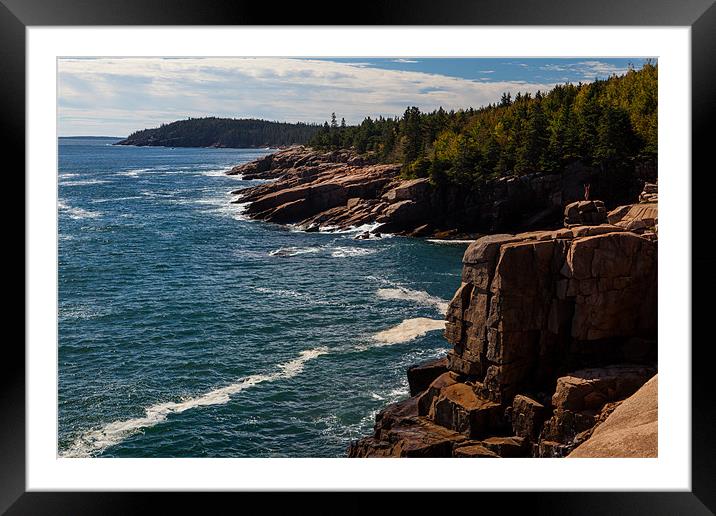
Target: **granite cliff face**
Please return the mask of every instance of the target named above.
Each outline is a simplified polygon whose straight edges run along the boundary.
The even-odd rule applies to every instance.
[[[558,227],[564,204],[582,199],[585,183],[590,183],[595,194],[601,190],[605,200],[614,205],[624,199],[613,192],[625,192],[636,197],[638,180],[618,189],[613,188],[608,175],[577,163],[570,166],[562,173],[510,176],[488,182],[476,192],[449,185],[435,186],[426,178],[408,180],[399,178],[401,166],[397,164],[378,164],[374,159],[347,150],[320,152],[301,146],[294,146],[235,168],[227,173],[249,179],[273,180],[262,185],[233,192],[239,196],[234,202],[247,205],[246,213],[253,218],[284,224],[295,224],[307,231],[356,227],[368,224],[374,225],[373,233],[394,233],[415,236],[449,236],[461,233],[491,233],[507,230]],[[645,176],[652,172],[647,166]]]
[[[229,171],[249,179],[265,179],[271,182],[234,192],[251,217],[276,223],[295,224],[307,231],[338,229],[373,224],[372,236],[385,232],[416,236],[454,236],[460,233],[490,233],[474,241],[464,253],[462,281],[447,310],[445,336],[452,347],[445,358],[409,368],[410,398],[384,408],[377,416],[373,435],[350,444],[349,457],[564,457],[573,452],[574,456],[656,456],[655,432],[656,380],[638,389],[656,375],[657,304],[658,187],[643,180],[655,177],[654,167],[637,166],[637,177],[615,184],[608,174],[576,163],[560,174],[515,176],[487,182],[478,192],[465,192],[456,187],[432,185],[427,179],[400,179],[400,165],[382,164],[349,151],[316,152],[304,147],[292,147]],[[629,414],[644,423],[638,432],[631,428]],[[603,199],[583,200],[587,183],[591,193]],[[505,233],[520,228],[544,228],[538,231]],[[640,202],[618,206],[629,195]]]
[[[444,360],[408,369],[412,398],[385,408],[377,417],[374,434],[350,445],[350,457],[396,456],[453,457],[563,457],[576,449],[575,456],[599,456],[611,434],[621,438],[604,456],[655,456],[655,436],[636,444],[630,441],[655,430],[655,426],[632,432],[629,428],[629,406],[655,406],[656,387],[641,394],[641,401],[625,401],[656,374],[657,304],[657,226],[655,196],[643,203],[620,208],[617,214],[596,209],[602,204],[583,205],[584,200],[564,208],[568,226],[560,230],[491,235],[476,240],[464,253],[462,283],[449,305],[445,335],[453,347]],[[571,225],[586,213],[610,220],[615,224]],[[593,433],[602,443],[587,445]],[[655,417],[653,410],[643,418]]]

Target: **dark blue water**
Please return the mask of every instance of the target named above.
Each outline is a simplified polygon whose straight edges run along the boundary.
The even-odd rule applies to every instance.
[[[263,156],[267,150],[142,148],[111,145],[108,139],[59,139],[59,452],[66,456],[139,457],[189,457],[344,456],[350,441],[370,432],[376,410],[407,395],[406,368],[413,363],[444,354],[448,346],[435,322],[460,283],[460,260],[465,247],[398,237],[367,241],[354,240],[355,233],[301,233],[285,227],[243,219],[240,206],[230,204],[230,191],[260,183],[223,175],[228,167]]]

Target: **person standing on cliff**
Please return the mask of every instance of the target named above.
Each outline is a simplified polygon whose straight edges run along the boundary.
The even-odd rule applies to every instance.
[[[590,188],[590,184],[584,184],[584,200],[587,201],[589,200]]]

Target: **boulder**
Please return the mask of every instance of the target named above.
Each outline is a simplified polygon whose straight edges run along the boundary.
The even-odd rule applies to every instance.
[[[411,397],[426,390],[437,377],[447,372],[447,357],[433,360],[410,366],[407,371],[407,376]]]
[[[529,452],[529,441],[522,437],[518,436],[503,437],[498,436],[483,439],[480,443],[482,446],[491,451],[500,457],[506,458],[523,457],[527,456]]]
[[[483,437],[491,430],[499,427],[502,410],[499,404],[483,398],[478,395],[472,387],[464,383],[456,383],[442,389],[434,403],[433,409],[430,414],[430,419],[437,424],[463,434],[468,437],[473,438]]]
[[[567,410],[578,411],[586,409],[598,410],[608,401],[623,399],[637,391],[655,372],[654,367],[624,364],[620,364],[599,368],[593,368],[576,371],[558,379],[556,389],[552,399],[552,404],[555,410]]]
[[[465,444],[456,446],[452,456],[456,458],[500,458],[499,455],[480,444],[475,444],[473,441]]]
[[[377,436],[362,439],[350,446],[348,453],[349,457],[451,457],[453,446],[465,440],[465,436],[433,423],[425,418],[419,417],[407,417],[397,420],[391,428],[383,431]]]
[[[411,397],[411,398],[391,404],[382,409],[376,416],[375,431],[376,437],[383,431],[389,429],[398,421],[406,417],[418,416],[418,397]]]
[[[579,201],[568,204],[564,210],[564,225],[568,227],[572,225],[597,225],[607,222],[607,213],[603,202],[599,200]]]
[[[459,378],[458,374],[452,371],[448,371],[436,378],[423,393],[418,395],[418,414],[422,416],[427,416],[434,412],[434,402],[440,394],[443,389],[456,384]]]
[[[646,182],[643,188],[642,192],[639,197],[639,202],[644,203],[654,203],[658,202],[658,185],[655,183],[650,183]]]
[[[536,441],[542,428],[543,423],[546,417],[546,409],[544,405],[525,395],[516,395],[513,401],[511,413],[512,427],[515,435],[529,440]]]
[[[382,199],[390,203],[393,203],[406,200],[421,201],[426,197],[430,189],[430,183],[428,178],[419,178],[417,179],[409,180],[400,182],[399,184],[382,195]]]

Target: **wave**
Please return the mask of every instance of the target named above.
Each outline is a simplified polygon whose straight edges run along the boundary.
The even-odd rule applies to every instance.
[[[127,177],[131,177],[135,178],[139,176],[140,174],[141,173],[148,172],[154,169],[150,168],[139,168],[137,169],[131,169],[122,171],[117,173],[117,175]]]
[[[441,330],[445,328],[446,321],[420,317],[418,318],[406,319],[399,324],[391,328],[384,330],[373,335],[372,339],[382,345],[389,345],[407,342],[424,335],[431,331]]]
[[[422,305],[435,307],[443,316],[447,311],[449,302],[441,298],[431,295],[424,291],[420,291],[409,289],[401,286],[397,286],[392,288],[379,288],[376,293],[379,298],[389,300],[405,300],[414,302]]]
[[[207,177],[226,177],[232,179],[238,180],[242,180],[243,178],[241,174],[235,175],[230,175],[226,174],[234,167],[226,167],[221,169],[213,169],[200,172],[199,171],[199,175]]]
[[[321,247],[294,247],[284,247],[274,250],[273,250],[268,253],[270,256],[283,257],[290,257],[305,254],[311,254],[316,253],[321,251]]]
[[[336,258],[341,258],[370,255],[378,251],[377,249],[372,249],[356,247],[342,246],[301,247],[288,246],[273,250],[268,253],[270,256],[279,257],[291,257],[306,254],[313,254],[325,251],[330,252],[331,257]]]
[[[236,220],[242,221],[246,221],[251,220],[249,216],[245,213],[251,203],[247,202],[245,203],[239,203],[229,204],[229,208],[226,210],[230,210],[232,218]]]
[[[112,422],[97,429],[93,429],[83,433],[76,438],[72,445],[59,453],[60,457],[74,458],[79,457],[91,457],[120,442],[146,428],[152,427],[164,421],[172,414],[181,413],[194,408],[208,406],[225,404],[230,401],[232,396],[261,383],[291,378],[301,373],[306,362],[329,352],[325,346],[313,349],[302,351],[297,358],[277,365],[275,372],[268,374],[260,374],[252,375],[242,378],[231,384],[208,392],[202,395],[188,398],[178,402],[166,402],[153,405],[145,409],[145,416]]]
[[[371,233],[383,224],[376,222],[374,223],[369,223],[358,226],[351,226],[346,228],[338,226],[324,226],[318,229],[320,233],[344,234],[363,233],[367,232],[373,234]],[[381,235],[382,238],[392,238],[394,235],[386,233]]]
[[[77,177],[81,174],[75,173],[59,173],[58,176],[59,179],[63,179],[75,177]]]
[[[102,199],[97,199],[90,201],[93,203],[99,203],[114,202],[128,200],[132,200],[141,199],[144,197],[140,196],[128,196],[126,197],[121,197]]]
[[[62,181],[58,183],[62,186],[83,186],[103,184],[110,183],[106,180],[94,179],[86,179],[88,180]]]
[[[83,209],[78,207],[73,207],[68,205],[63,201],[58,201],[57,206],[59,211],[67,214],[70,218],[75,219],[79,219],[96,218],[101,216],[101,213]]]
[[[378,251],[376,249],[372,249],[353,247],[343,247],[339,246],[332,249],[331,256],[335,258],[339,258],[359,256],[364,256],[372,254]]]
[[[460,240],[454,239],[456,240],[444,239],[426,239],[427,242],[444,245],[467,245],[473,243],[476,239],[468,240]]]

